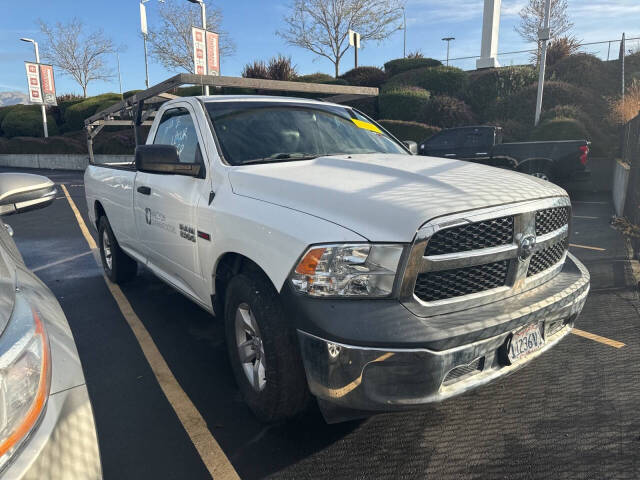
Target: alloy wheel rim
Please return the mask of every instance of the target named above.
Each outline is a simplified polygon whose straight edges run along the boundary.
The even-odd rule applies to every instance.
[[[112,268],[112,251],[110,241],[106,229],[103,233],[103,247],[105,262],[109,270],[113,269]]]
[[[531,175],[533,176],[542,179],[542,180],[549,181],[549,178],[547,174],[543,172],[535,172]]]
[[[235,319],[235,333],[236,345],[240,362],[247,379],[254,390],[259,391],[263,390],[266,385],[266,368],[264,346],[255,317],[247,303],[242,303],[236,308]]]

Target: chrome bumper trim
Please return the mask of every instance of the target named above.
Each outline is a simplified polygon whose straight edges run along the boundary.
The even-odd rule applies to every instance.
[[[392,411],[443,400],[462,393],[515,371],[550,349],[569,333],[586,300],[589,290],[589,273],[577,260],[571,258],[580,271],[575,282],[560,292],[530,305],[525,311],[503,312],[502,321],[506,313],[511,316],[510,327],[497,335],[453,348],[440,351],[419,348],[413,349],[393,349],[360,347],[333,342],[299,330],[298,334],[309,386],[312,393],[321,400],[342,408],[372,412]],[[537,322],[543,329],[546,343],[543,348],[515,364],[506,366],[501,363],[498,352],[513,330],[514,321],[520,326]],[[482,370],[444,386],[443,382],[448,373],[456,367],[469,364],[480,357],[484,358]],[[493,322],[487,322],[486,329],[495,329],[498,319]],[[491,306],[493,312],[500,305],[498,301]],[[554,332],[558,322],[562,322],[562,328]],[[488,308],[482,305],[478,310]]]

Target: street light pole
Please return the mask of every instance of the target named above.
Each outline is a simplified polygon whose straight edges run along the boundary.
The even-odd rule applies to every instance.
[[[442,38],[442,40],[447,42],[446,64],[448,67],[449,63],[450,43],[453,40],[455,40],[455,37],[444,37],[446,38]]]
[[[28,43],[32,43],[34,45],[35,53],[36,64],[38,64],[38,75],[40,75],[40,60],[39,53],[38,44],[35,40],[27,38],[21,38],[20,40]],[[43,124],[44,138],[48,138],[48,128],[46,114],[46,109],[44,103],[41,104],[41,109]]]
[[[119,88],[122,99],[123,98],[122,93],[123,95],[122,88],[122,82],[119,57],[119,52],[116,52],[117,64],[118,75],[119,81]]]
[[[202,29],[206,31],[207,26],[206,17],[206,8],[205,4],[203,0],[187,0],[192,3],[197,3],[200,5],[201,9],[201,15]],[[207,96],[209,95],[209,86],[205,84],[204,89],[204,95]]]
[[[544,84],[548,41],[550,37],[550,18],[551,0],[545,0],[544,11],[544,20],[543,27],[539,30],[538,35],[539,41],[542,42],[542,46],[540,60],[539,76],[534,125],[537,126],[540,120],[543,95]]]
[[[401,7],[403,11],[403,32],[404,36],[403,49],[403,58],[406,58],[406,34],[407,30],[406,17],[406,11],[405,6]]]

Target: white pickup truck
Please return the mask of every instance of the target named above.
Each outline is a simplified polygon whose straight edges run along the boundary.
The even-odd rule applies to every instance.
[[[568,194],[555,185],[527,175],[461,161],[412,155],[409,148],[367,117],[350,107],[308,99],[261,96],[184,97],[165,102],[155,116],[145,145],[137,146],[134,165],[90,165],[85,172],[86,197],[91,219],[99,233],[99,243],[105,272],[114,283],[132,280],[140,263],[225,323],[229,356],[239,387],[248,405],[264,422],[294,417],[315,395],[328,422],[437,402],[513,372],[557,343],[571,330],[589,292],[589,272],[568,250],[571,210]]]

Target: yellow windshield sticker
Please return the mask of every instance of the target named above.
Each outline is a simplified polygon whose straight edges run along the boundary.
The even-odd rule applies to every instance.
[[[360,128],[381,134],[382,133],[380,129],[371,123],[352,118],[353,123]]]

